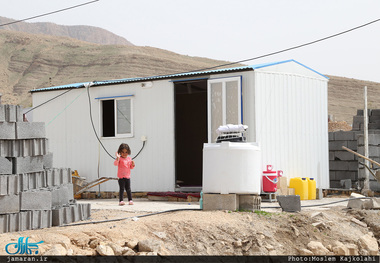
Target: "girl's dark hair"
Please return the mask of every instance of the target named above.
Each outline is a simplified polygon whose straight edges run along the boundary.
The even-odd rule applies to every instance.
[[[123,149],[127,150],[129,156],[131,153],[131,151],[129,145],[125,143],[123,143],[119,146],[118,151],[119,154],[121,154],[122,150],[125,150]]]

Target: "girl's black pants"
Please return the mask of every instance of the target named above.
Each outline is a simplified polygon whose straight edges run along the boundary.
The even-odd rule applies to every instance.
[[[119,200],[120,202],[123,201],[124,188],[126,190],[128,198],[128,201],[131,201],[132,199],[132,197],[130,185],[130,179],[124,178],[120,178],[118,179],[119,189]]]

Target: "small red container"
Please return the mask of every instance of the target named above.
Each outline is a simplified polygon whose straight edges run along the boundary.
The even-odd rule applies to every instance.
[[[263,188],[263,192],[273,193],[277,191],[278,174],[277,171],[271,170],[273,169],[272,165],[267,165],[267,170],[265,171],[263,171],[262,184]]]

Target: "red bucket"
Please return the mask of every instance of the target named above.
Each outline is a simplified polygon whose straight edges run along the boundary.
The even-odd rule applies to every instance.
[[[262,184],[263,188],[263,192],[267,192],[272,193],[277,191],[277,184],[278,180],[277,176],[278,176],[277,172],[272,170],[273,169],[272,165],[267,165],[267,170],[265,171],[263,171]]]

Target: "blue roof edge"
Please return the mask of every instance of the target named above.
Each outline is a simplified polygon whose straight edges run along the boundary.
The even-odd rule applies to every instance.
[[[290,62],[294,62],[310,70],[327,79],[329,79],[328,77],[309,67],[308,67],[301,63],[293,59],[288,60],[280,61],[277,62],[266,63],[254,65],[237,67],[220,69],[215,70],[203,71],[198,71],[182,73],[172,74],[157,76],[144,77],[132,78],[119,79],[100,81],[93,81],[93,86],[100,86],[105,85],[125,83],[132,82],[147,81],[170,78],[175,77],[187,76],[204,74],[221,73],[230,71],[247,70],[253,70],[257,69]],[[63,85],[30,90],[30,92],[48,91],[64,89],[84,88],[86,84],[90,82],[80,82],[76,83]]]
[[[289,59],[291,60],[286,60],[277,62],[269,63],[260,64],[256,65],[252,65],[253,70],[254,69],[257,69],[266,67],[276,65],[290,62],[294,62],[310,70],[327,79],[329,79],[330,78],[313,69],[293,59]]]

